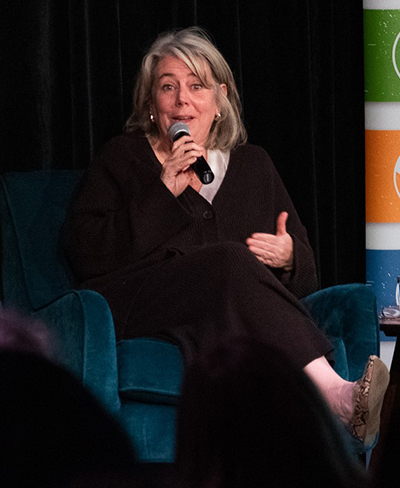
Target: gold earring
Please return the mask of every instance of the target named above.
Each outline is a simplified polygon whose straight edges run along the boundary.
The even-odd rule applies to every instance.
[[[218,112],[215,117],[215,121],[219,121],[221,118],[221,114],[222,113]]]
[[[150,113],[150,119],[152,123],[155,123],[155,119],[153,115],[153,114]]]

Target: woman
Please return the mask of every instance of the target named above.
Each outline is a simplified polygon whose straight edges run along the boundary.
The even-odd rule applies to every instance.
[[[370,360],[368,372],[372,376],[371,395],[364,395],[366,375],[356,384],[346,382],[336,375],[326,359],[333,347],[314,324],[298,299],[315,291],[317,282],[313,255],[306,232],[268,155],[263,149],[246,143],[246,133],[240,118],[240,102],[231,70],[220,53],[200,29],[190,28],[160,35],[144,58],[134,91],[133,112],[126,125],[125,133],[106,144],[89,167],[72,208],[67,227],[67,250],[72,267],[82,287],[96,290],[106,298],[113,314],[118,339],[142,336],[158,336],[179,344],[187,362],[216,343],[245,334],[263,343],[276,346],[310,377],[320,389],[333,411],[366,446],[373,443],[377,434],[379,413],[389,374],[377,357]],[[214,182],[203,186],[191,166],[202,156],[206,158],[215,175]],[[186,123],[191,134],[171,139],[169,129],[176,123]]]

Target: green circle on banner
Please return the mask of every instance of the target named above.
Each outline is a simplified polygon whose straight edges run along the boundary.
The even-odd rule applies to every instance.
[[[364,52],[365,74],[365,101],[370,102],[387,102],[400,101],[400,10],[368,10],[364,9]]]

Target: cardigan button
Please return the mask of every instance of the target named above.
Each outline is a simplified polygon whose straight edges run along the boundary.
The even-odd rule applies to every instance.
[[[213,212],[208,210],[203,213],[203,218],[206,220],[212,219],[213,217]]]

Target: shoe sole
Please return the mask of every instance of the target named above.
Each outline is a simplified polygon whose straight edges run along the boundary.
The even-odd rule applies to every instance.
[[[374,443],[379,431],[380,421],[380,416],[384,398],[389,382],[389,373],[385,364],[376,356],[373,356],[369,359],[373,361],[373,366],[372,370],[367,403],[368,405],[368,416],[367,420],[364,444],[368,446]]]
[[[367,449],[375,444],[379,430],[380,422],[380,415],[384,398],[389,382],[389,373],[387,368],[383,362],[376,356],[370,356],[362,377],[357,383],[355,390],[356,399],[354,399],[355,411],[351,423],[351,428],[352,434],[360,440]]]

